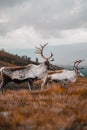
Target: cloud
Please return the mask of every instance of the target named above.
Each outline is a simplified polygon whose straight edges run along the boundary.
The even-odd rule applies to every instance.
[[[13,48],[15,47],[16,49],[17,47],[22,48],[29,48],[27,47],[32,48],[36,45],[37,41],[37,38],[40,42],[41,38],[40,40],[40,35],[38,35],[35,31],[33,27],[27,28],[29,27],[25,28],[27,27],[24,27],[17,29],[7,33],[7,35],[3,36],[0,37],[0,41],[2,44],[1,45],[2,47],[4,43],[4,48],[10,48],[8,47]]]
[[[38,1],[32,0],[0,0],[0,44],[2,44],[2,47],[7,47],[7,45],[10,47],[18,47],[18,44],[25,44],[27,48],[28,47],[32,47],[33,44],[38,43],[48,42],[51,44],[66,44],[82,42],[87,42],[87,37],[86,39],[87,31],[87,18],[86,14],[87,10],[87,1],[79,0],[61,0],[63,1],[57,0],[51,0],[53,1],[47,0],[36,0]],[[31,45],[27,44],[30,43],[31,43]]]
[[[24,2],[24,0],[0,0],[0,6],[1,8],[11,7],[21,3]],[[26,1],[26,0],[25,1]]]
[[[70,44],[81,43],[85,43],[86,45],[87,37],[87,29],[74,29],[73,31],[73,29],[69,31],[67,30],[61,31],[62,38],[58,38],[60,39],[54,37],[48,38],[43,40],[42,37],[43,36],[38,33],[37,32],[33,27],[28,27],[24,26],[24,27],[19,28],[9,32],[5,35],[4,36],[0,36],[0,45],[3,49],[3,45],[4,43],[4,48],[22,48],[20,49],[25,48],[34,48],[35,46],[39,46],[39,44],[43,44],[47,42],[51,44],[49,45],[59,45]]]

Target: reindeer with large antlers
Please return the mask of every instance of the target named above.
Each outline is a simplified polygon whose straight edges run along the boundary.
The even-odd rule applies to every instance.
[[[39,45],[42,47],[40,48],[36,47],[36,53],[41,55],[43,59],[44,59],[46,60],[42,63],[44,68],[45,68],[45,73],[42,68],[42,72],[44,76],[41,78],[43,81],[41,85],[41,88],[42,90],[45,84],[45,82],[47,78],[48,73],[47,70],[51,69],[49,67],[49,63],[50,61],[54,61],[53,54],[51,51],[51,55],[48,57],[44,56],[43,51],[45,47],[46,47],[48,43],[47,43],[43,45]],[[41,66],[42,66],[42,65],[41,64]]]
[[[75,82],[76,81],[78,76],[84,77],[84,76],[80,71],[82,68],[83,70],[83,67],[79,68],[78,65],[84,60],[76,60],[74,63],[74,70],[70,70],[64,69],[60,71],[62,72],[55,72],[52,74],[48,74],[47,78],[45,80],[44,84],[47,84],[49,80],[52,81],[58,81],[61,82],[59,81],[63,82],[64,86],[65,85],[70,81],[71,82]]]
[[[48,57],[45,57],[43,53],[44,48],[48,45],[46,43],[45,45],[41,45],[41,48],[37,48],[36,53],[40,54],[45,60],[44,62],[38,65],[30,64],[26,66],[20,67],[3,67],[0,69],[2,78],[2,81],[0,87],[3,93],[3,88],[4,88],[6,84],[12,81],[16,83],[21,83],[27,81],[29,84],[29,89],[32,90],[33,84],[33,82],[37,79],[42,79],[43,81],[41,87],[44,87],[44,83],[47,76],[47,71],[49,68],[49,61],[52,60],[53,60],[53,54],[51,53],[52,54]]]

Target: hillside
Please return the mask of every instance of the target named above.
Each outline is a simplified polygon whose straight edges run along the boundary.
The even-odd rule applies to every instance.
[[[0,60],[0,67],[6,66],[10,67],[14,67],[17,66],[17,65],[9,63],[10,62],[7,62]]]
[[[0,66],[16,66],[14,65],[22,66],[26,65],[30,63],[32,63],[36,64],[36,62],[30,60],[30,58],[26,56],[21,57],[16,54],[17,55],[14,55],[4,51],[0,51]]]

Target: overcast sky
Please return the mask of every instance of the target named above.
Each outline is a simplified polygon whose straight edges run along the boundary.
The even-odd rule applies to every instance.
[[[48,42],[50,46],[51,45],[58,45],[67,44],[86,43],[87,45],[87,0],[0,0],[0,47],[3,48],[30,48],[35,46],[36,45]]]
[[[54,48],[54,54],[56,58],[62,59],[60,63],[63,63],[63,61],[68,59],[69,62],[71,60],[71,56],[75,58],[76,57],[81,57],[86,59],[87,45],[86,48],[87,42],[87,0],[0,0],[0,48],[14,48],[12,49],[19,48],[23,49],[28,48],[35,48],[33,47],[40,45],[38,44],[43,44],[48,42],[50,46],[54,44],[57,49],[57,45],[64,45],[64,47],[56,50],[57,51],[56,53]],[[82,47],[77,48],[78,45]],[[71,48],[73,51],[69,50]],[[83,48],[83,44],[84,42],[84,46]],[[66,56],[66,57],[63,56],[67,55]],[[76,48],[75,50],[73,49]],[[82,51],[81,53],[79,52]]]

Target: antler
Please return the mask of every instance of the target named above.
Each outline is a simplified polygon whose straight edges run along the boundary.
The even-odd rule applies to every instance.
[[[41,54],[41,55],[45,60],[50,60],[51,59],[52,62],[54,59],[52,57],[53,57],[53,53],[51,52],[51,55],[49,57],[45,57],[43,53],[44,48],[47,46],[48,43],[45,44],[44,45],[40,45],[41,46],[41,48],[35,47],[36,48],[36,52],[37,54]],[[51,58],[52,58],[52,59]]]
[[[74,68],[78,70],[80,69],[84,69],[82,68],[78,68],[78,65],[85,60],[76,60],[74,63]]]

